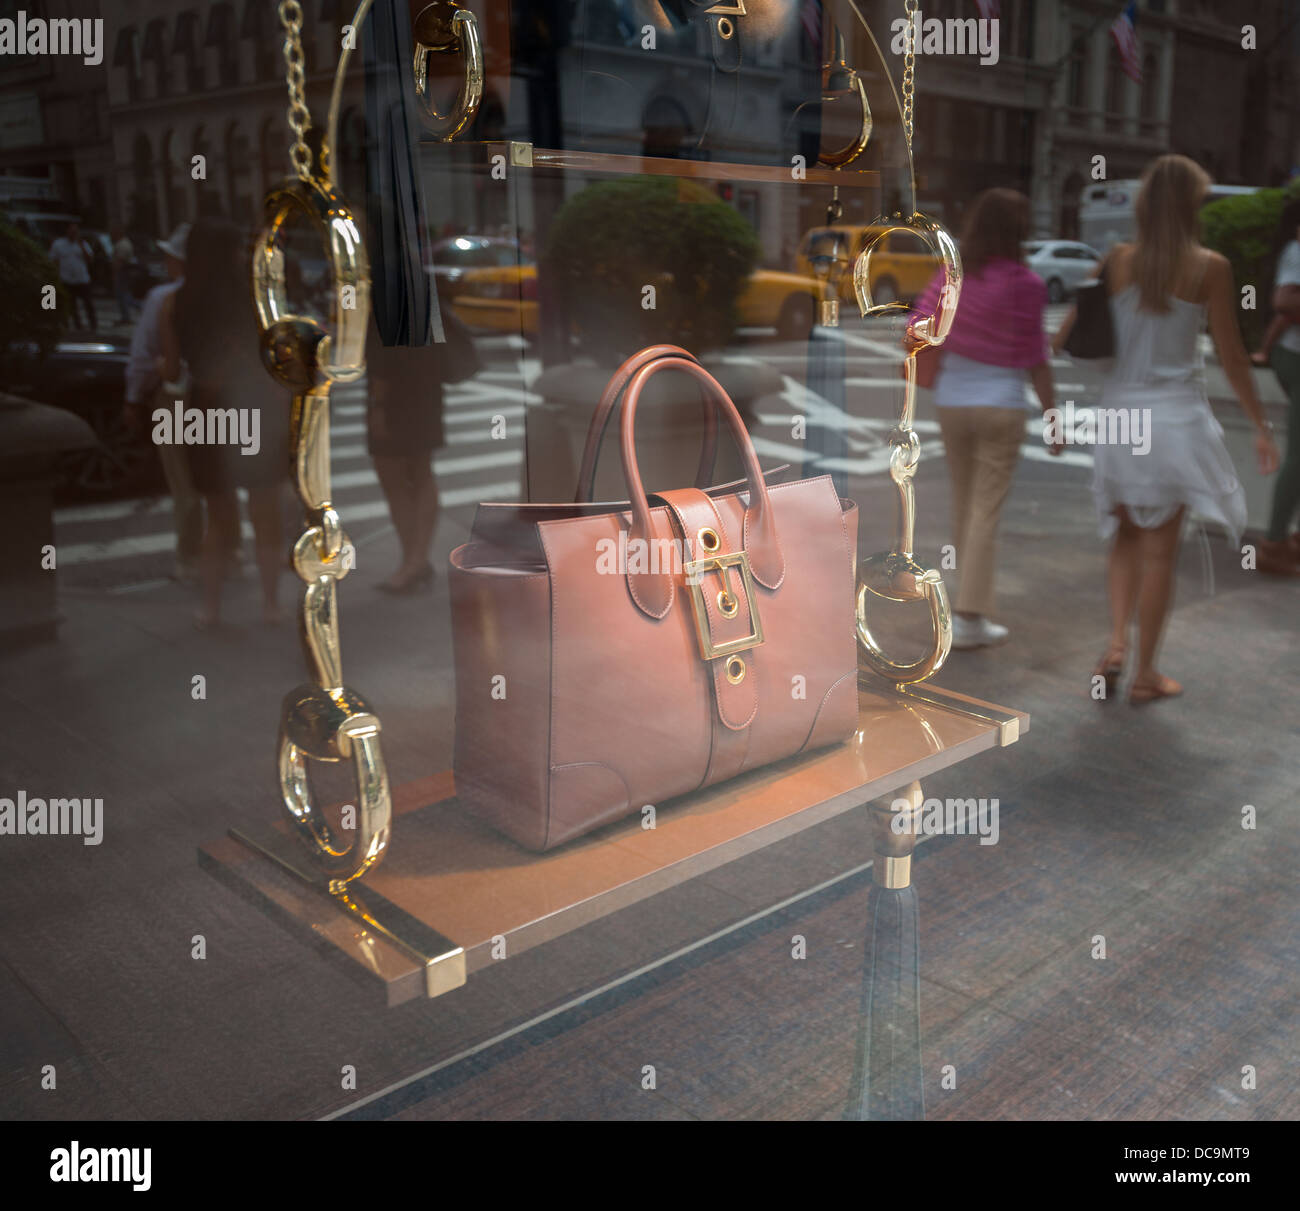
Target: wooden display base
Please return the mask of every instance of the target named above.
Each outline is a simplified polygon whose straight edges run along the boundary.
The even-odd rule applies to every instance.
[[[459,809],[449,771],[394,789],[392,849],[357,893],[385,930],[370,929],[355,911],[347,912],[321,888],[305,849],[280,820],[248,833],[237,832],[199,847],[199,864],[290,928],[381,988],[389,1006],[450,990],[498,958],[519,954],[901,788],[990,748],[1013,743],[1028,726],[1030,717],[929,685],[902,691],[864,683],[860,690],[860,728],[848,743],[784,761],[660,806],[652,830],[637,815],[543,855],[531,854]],[[446,947],[448,963],[437,973],[384,934],[388,932],[410,941],[412,933]],[[700,921],[701,938],[718,923]]]

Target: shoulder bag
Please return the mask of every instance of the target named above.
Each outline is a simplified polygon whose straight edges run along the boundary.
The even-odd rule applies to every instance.
[[[1114,356],[1114,341],[1113,322],[1110,310],[1107,280],[1108,263],[1104,261],[1098,278],[1084,283],[1076,290],[1075,320],[1063,348],[1073,357],[1086,360],[1110,358]]]

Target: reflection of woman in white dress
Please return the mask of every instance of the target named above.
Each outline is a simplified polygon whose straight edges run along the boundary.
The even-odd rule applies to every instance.
[[[1220,523],[1238,543],[1246,521],[1245,496],[1207,399],[1198,338],[1208,322],[1222,367],[1242,409],[1257,428],[1255,446],[1262,474],[1277,470],[1279,455],[1257,395],[1237,323],[1235,286],[1229,261],[1199,244],[1199,215],[1210,180],[1201,168],[1186,157],[1165,155],[1148,166],[1136,205],[1137,242],[1114,247],[1104,263],[1115,342],[1115,360],[1105,382],[1099,407],[1127,415],[1129,434],[1141,433],[1141,440],[1095,446],[1093,487],[1103,537],[1113,538],[1108,573],[1111,621],[1110,641],[1097,669],[1111,695],[1123,671],[1130,622],[1137,613],[1139,642],[1130,702],[1141,703],[1182,693],[1180,684],[1156,671],[1155,658],[1171,603],[1181,525],[1187,509]],[[1060,349],[1074,320],[1072,311],[1053,343]]]

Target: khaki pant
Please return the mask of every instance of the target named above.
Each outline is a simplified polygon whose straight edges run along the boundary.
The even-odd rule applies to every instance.
[[[157,444],[156,449],[173,501],[173,520],[176,538],[176,558],[179,568],[189,571],[196,570],[200,558],[204,528],[204,510],[202,498],[195,488],[186,447],[179,444]],[[160,387],[153,395],[153,401],[146,413],[146,423],[156,407],[170,408],[172,400],[164,398]]]
[[[952,488],[952,520],[959,590],[953,602],[953,610],[987,617],[993,611],[996,544],[1001,509],[1009,489],[1024,438],[1027,413],[1023,408],[971,406],[937,408]]]

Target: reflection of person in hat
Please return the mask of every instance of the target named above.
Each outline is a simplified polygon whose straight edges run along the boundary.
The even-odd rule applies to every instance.
[[[179,289],[183,282],[190,223],[181,223],[169,238],[158,245],[165,255],[169,281],[150,290],[143,301],[139,319],[133,332],[126,372],[126,420],[134,427],[142,424],[155,407],[171,407],[173,398],[180,398],[174,384],[164,384],[160,365],[162,357],[161,320],[165,300]],[[194,487],[183,447],[178,445],[156,445],[157,450],[173,499],[173,515],[177,544],[174,578],[188,583],[196,578],[203,531],[203,508],[201,498]]]
[[[190,223],[180,223],[168,240],[160,241],[158,246],[167,258],[167,272],[171,283],[177,281],[183,276],[186,257],[186,248],[191,228]]]

